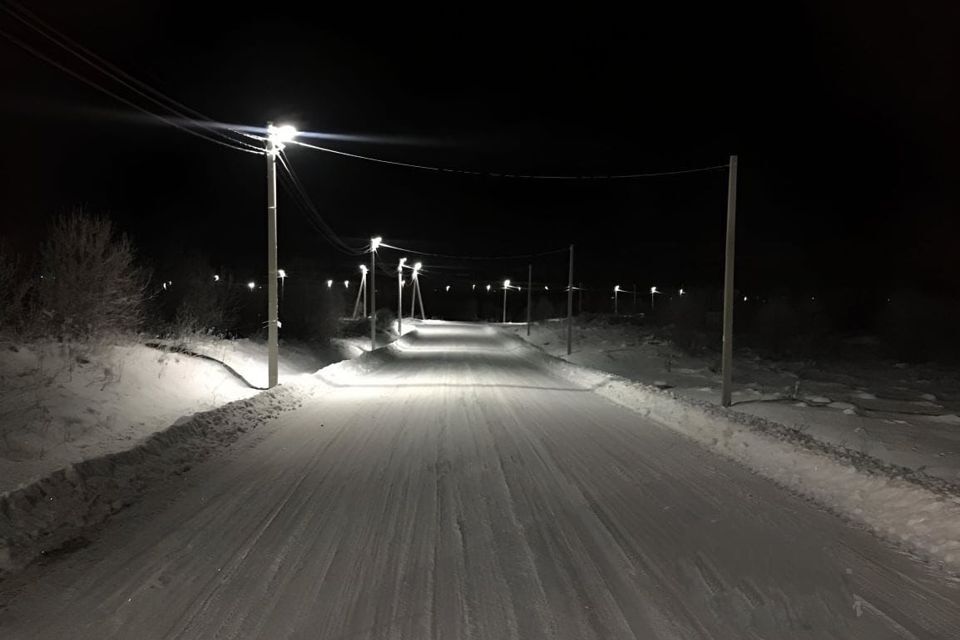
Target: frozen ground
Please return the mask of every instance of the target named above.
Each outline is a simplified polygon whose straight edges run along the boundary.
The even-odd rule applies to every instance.
[[[209,460],[119,515],[96,541],[50,565],[36,566],[0,587],[0,636],[7,638],[605,638],[953,638],[960,625],[960,585],[874,536],[680,435],[594,393],[587,373],[567,377],[540,353],[486,326],[428,323],[393,347],[319,371],[313,387],[301,387],[303,404],[238,440],[228,456]]]
[[[960,374],[954,370],[933,365],[907,365],[892,362],[846,363],[775,362],[738,353],[735,363],[734,407],[737,411],[790,426],[825,442],[859,451],[889,463],[902,466],[960,485]],[[678,395],[720,404],[720,377],[715,362],[685,355],[678,349],[637,326],[595,320],[575,328],[574,353],[566,356],[566,334],[559,320],[533,325],[529,341],[547,352],[575,363],[673,391]],[[513,324],[506,327],[526,340],[526,325]]]
[[[74,462],[131,448],[159,430],[165,429],[184,417],[256,394],[243,378],[257,386],[265,380],[266,358],[264,344],[245,340],[191,340],[189,347],[229,365],[237,374],[216,362],[173,352],[164,352],[132,341],[121,345],[0,344],[0,495]],[[281,378],[314,372],[329,361],[303,347],[284,344],[281,361]]]

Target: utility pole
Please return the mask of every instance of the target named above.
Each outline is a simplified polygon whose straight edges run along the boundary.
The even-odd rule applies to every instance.
[[[361,281],[358,290],[358,294],[352,317],[356,320],[361,307],[361,300],[362,302],[362,311],[363,317],[366,317],[367,304],[366,299],[366,279],[367,267],[361,264],[360,268],[362,275]]]
[[[376,269],[375,264],[376,250],[383,239],[379,236],[371,239],[371,256],[370,279],[370,296],[371,300],[370,317],[371,345],[371,351],[376,350],[376,326],[375,277]]]
[[[277,243],[277,203],[276,180],[276,157],[282,147],[274,136],[268,136],[266,157],[267,161],[267,270],[268,301],[267,318],[268,376],[267,387],[272,388],[278,384],[278,290]],[[268,123],[268,130],[272,129],[272,123]]]
[[[503,310],[502,323],[506,324],[506,312],[507,292],[510,285],[510,280],[505,280],[503,284]]]
[[[732,403],[732,343],[734,292],[735,227],[736,213],[737,166],[738,160],[738,155],[731,155],[729,161],[725,259],[724,282],[723,334],[722,353],[722,406],[729,407]]]
[[[570,244],[569,265],[568,290],[568,316],[567,339],[567,355],[572,354],[573,319],[573,291],[574,287],[573,283],[574,267],[574,245]]]
[[[422,298],[422,289],[419,284],[419,280],[418,279],[416,288],[417,298],[419,302],[419,305],[421,313],[421,320],[425,321],[426,320],[423,301]]]
[[[531,333],[532,304],[532,264],[528,264],[528,288],[527,311],[527,336],[529,337]]]
[[[406,258],[401,258],[397,266],[398,280],[398,291],[397,314],[397,324],[398,338],[402,337],[402,291],[403,275],[402,271],[404,263],[406,262]]]
[[[618,285],[614,287],[614,312],[615,316],[618,315],[618,295],[620,290],[619,285]]]

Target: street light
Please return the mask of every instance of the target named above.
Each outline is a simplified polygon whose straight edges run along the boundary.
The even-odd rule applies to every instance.
[[[277,260],[277,228],[276,157],[284,147],[284,143],[292,141],[297,134],[297,129],[290,125],[275,126],[268,122],[266,155],[267,165],[267,192],[268,242],[267,252],[268,308],[267,318],[268,338],[268,389],[276,386],[278,379],[278,302],[277,281],[278,277]]]
[[[491,289],[491,286],[492,285],[488,284],[486,286],[486,290],[488,293]]]
[[[681,296],[685,295],[686,292],[685,291],[683,288],[680,288],[679,291],[679,295]]]
[[[371,260],[370,275],[371,279],[370,283],[371,299],[370,320],[371,342],[371,351],[376,348],[376,328],[375,275],[376,269],[375,265],[376,255],[376,251],[382,242],[382,236],[371,237]]]
[[[507,292],[510,287],[510,279],[505,279],[503,283],[503,318],[502,322],[506,324],[506,310]]]
[[[332,278],[327,280],[327,285],[328,289],[332,288],[333,282]]]
[[[656,286],[652,286],[650,289],[651,301],[651,309],[654,309],[654,298],[655,294],[659,294],[660,293]]]
[[[247,286],[250,291],[252,291],[254,290],[256,286],[255,282],[251,281],[247,283]]]
[[[408,258],[404,257],[399,260],[397,268],[398,286],[397,320],[398,337],[402,336],[402,288],[403,282],[402,269]]]
[[[451,288],[450,285],[446,285],[445,288],[445,292],[449,292],[450,288]]]
[[[615,304],[614,305],[614,309],[615,315],[618,315],[618,295],[621,290],[620,289],[619,285],[614,286],[614,300]]]
[[[215,274],[213,277],[213,278],[215,282],[219,282],[220,278],[219,275]]]
[[[343,284],[345,288],[349,288],[349,280],[345,280],[344,279]]]

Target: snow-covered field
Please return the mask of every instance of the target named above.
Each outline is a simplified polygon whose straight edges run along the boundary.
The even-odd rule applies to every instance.
[[[906,365],[901,363],[801,362],[776,362],[738,352],[735,362],[734,411],[787,425],[826,443],[859,451],[875,458],[960,485],[960,372],[935,365]],[[528,339],[525,324],[504,327],[549,353],[571,362],[669,390],[680,396],[720,404],[720,375],[714,362],[686,355],[681,350],[635,325],[610,323],[597,319],[576,326],[573,354],[566,356],[566,333],[560,321],[535,324]]]
[[[46,343],[23,345],[0,343],[0,495],[65,466],[86,459],[129,449],[153,434],[196,412],[208,410],[257,393],[248,383],[261,387],[266,375],[266,356],[264,344],[248,340],[191,339],[189,348],[221,362],[160,350],[132,341],[121,344],[73,345]],[[281,352],[281,381],[313,372],[331,361],[299,345],[283,345]]]
[[[326,368],[300,390],[303,404],[246,435],[226,455],[198,464],[179,482],[121,513],[102,536],[54,564],[34,568],[0,591],[0,636],[94,638],[567,638],[954,638],[960,625],[960,584],[858,526],[726,458],[657,423],[664,415],[645,416],[622,407],[645,390],[625,388],[619,405],[595,392],[611,387],[609,376],[554,360],[491,327],[424,322],[418,332],[385,349]],[[647,387],[647,404],[694,412],[698,407]],[[742,448],[743,438],[734,433],[730,444]]]

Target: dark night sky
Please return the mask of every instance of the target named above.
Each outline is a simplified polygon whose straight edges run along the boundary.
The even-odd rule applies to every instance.
[[[215,9],[198,4],[54,1],[32,9],[50,24],[161,91],[220,121],[261,126],[268,119],[293,122],[302,130],[412,138],[415,144],[328,143],[339,148],[399,160],[490,171],[556,173],[619,173],[721,164],[730,152],[740,154],[739,283],[744,290],[817,290],[836,287],[960,289],[958,146],[960,142],[960,10],[903,5],[894,9],[826,3],[779,13],[686,9],[674,16],[644,8],[630,14],[520,15],[515,8],[460,9],[427,15],[369,10],[353,15],[275,7],[247,11],[238,4]],[[288,154],[328,223],[352,243],[376,233],[395,244],[455,254],[526,253],[577,243],[584,281],[675,285],[720,282],[725,195],[724,172],[634,181],[529,182],[417,172],[291,148]],[[5,208],[0,232],[29,247],[50,215],[77,205],[109,213],[151,260],[192,248],[239,270],[262,272],[264,261],[264,161],[257,157],[221,148],[146,119],[0,38],[3,111],[9,127],[2,169]],[[280,203],[280,262],[310,259],[342,278],[358,261],[335,254],[282,192]],[[57,48],[0,13],[0,27],[64,61]],[[537,266],[560,279],[565,267],[561,257]],[[522,277],[525,269],[493,267],[482,275]]]

